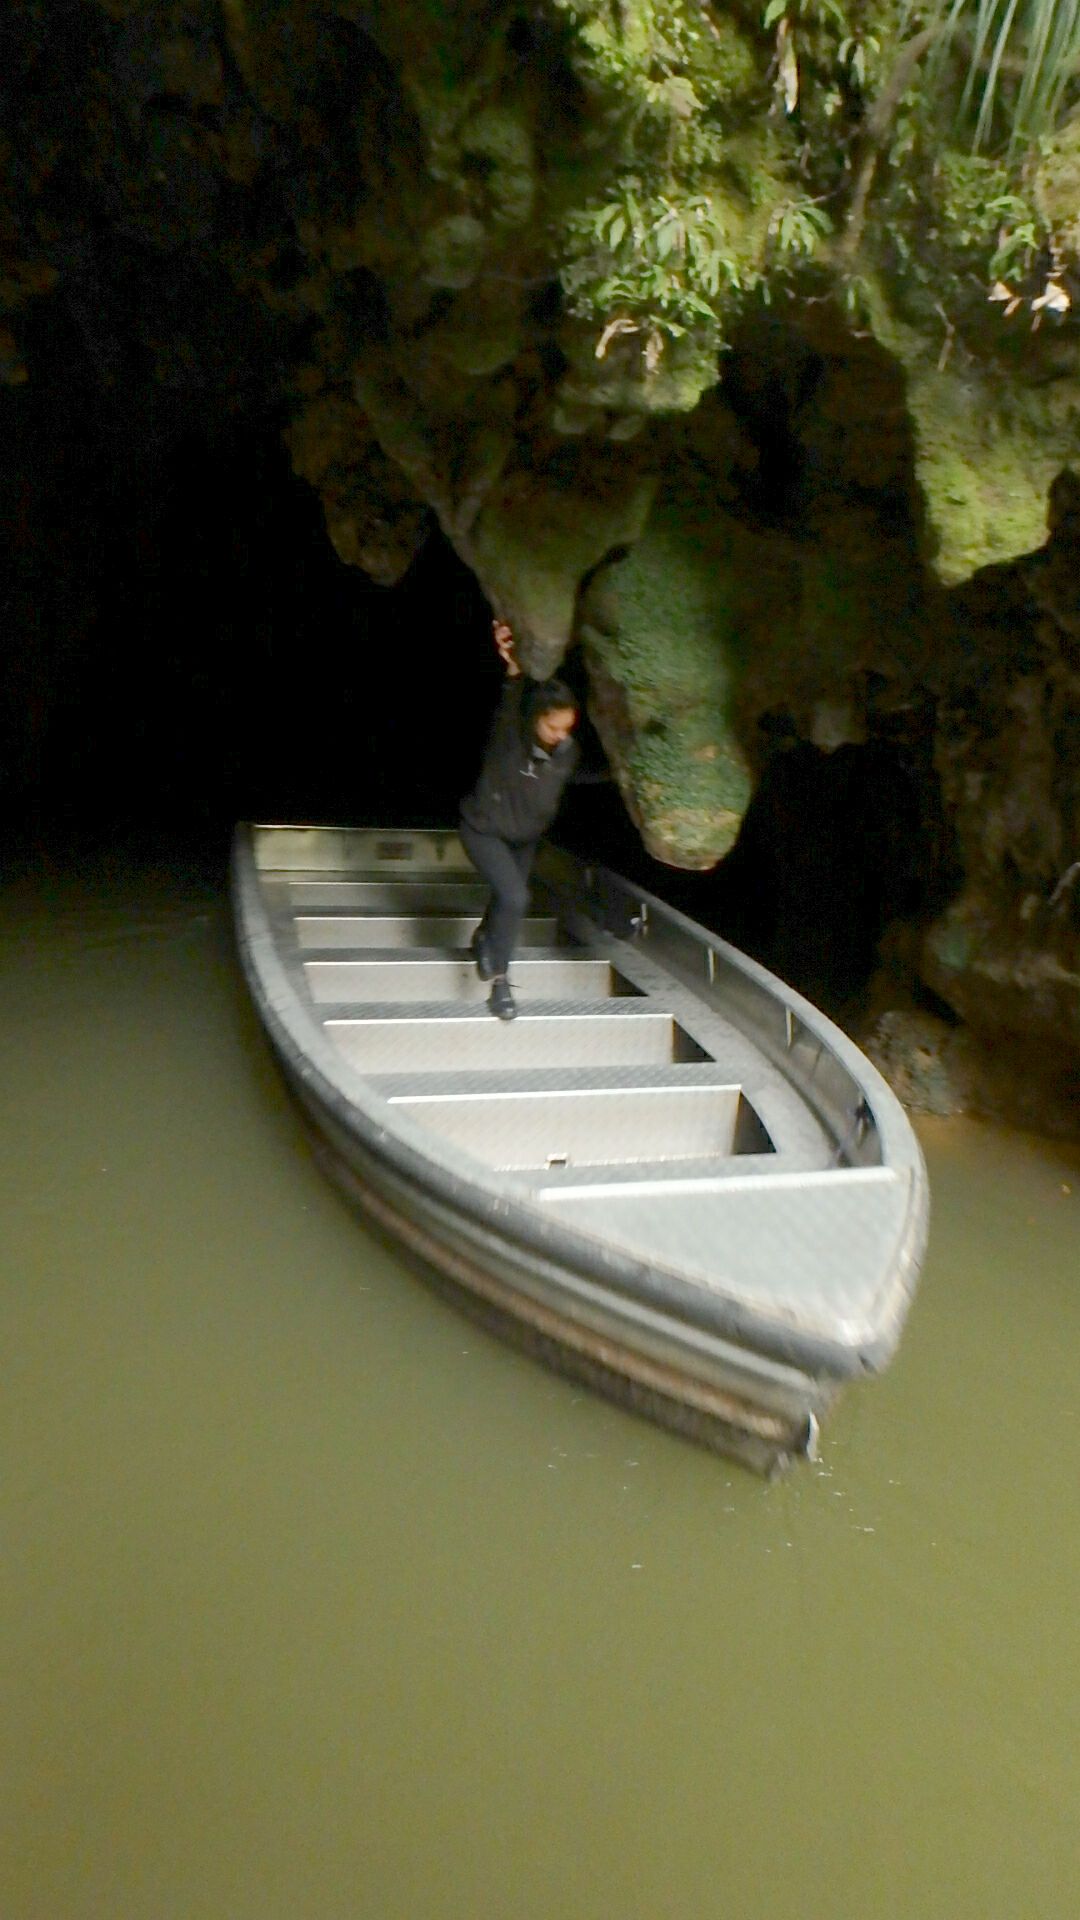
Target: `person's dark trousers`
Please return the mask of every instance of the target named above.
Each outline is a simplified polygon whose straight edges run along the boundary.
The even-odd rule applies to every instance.
[[[537,841],[511,842],[491,834],[477,832],[463,821],[459,825],[460,838],[470,861],[493,891],[480,926],[495,975],[506,975],[528,905],[530,873],[537,845]]]

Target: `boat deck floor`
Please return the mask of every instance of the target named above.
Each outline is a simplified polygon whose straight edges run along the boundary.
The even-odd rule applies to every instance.
[[[829,1166],[830,1137],[788,1085],[732,1023],[652,967],[625,943],[603,934],[586,948],[564,931],[538,888],[509,976],[520,1008],[513,1024],[493,1020],[468,945],[487,894],[471,877],[394,881],[378,875],[263,874],[267,902],[295,978],[336,1050],[372,1091],[413,1121],[545,1201],[602,1190],[614,1200],[644,1186],[651,1193],[758,1174],[806,1173]]]

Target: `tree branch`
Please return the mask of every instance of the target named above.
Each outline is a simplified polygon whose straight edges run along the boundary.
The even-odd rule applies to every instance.
[[[846,225],[836,253],[842,265],[849,265],[858,249],[865,221],[867,205],[879,159],[901,101],[910,85],[919,62],[940,33],[940,25],[924,29],[905,44],[889,76],[874,102],[866,121],[863,149],[857,173]]]

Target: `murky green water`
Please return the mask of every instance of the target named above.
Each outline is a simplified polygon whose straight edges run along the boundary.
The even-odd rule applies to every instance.
[[[1077,1911],[1079,1766],[1080,1168],[1076,1155],[972,1124],[925,1128],[935,1206],[931,1258],[899,1362],[883,1380],[851,1395],[827,1432],[823,1463],[771,1488],[584,1395],[474,1331],[348,1213],[314,1168],[233,974],[223,898],[211,887],[121,864],[113,874],[12,885],[0,901],[3,1056],[0,1582],[1,1920],[631,1920],[694,1915],[755,1920],[1065,1920]]]

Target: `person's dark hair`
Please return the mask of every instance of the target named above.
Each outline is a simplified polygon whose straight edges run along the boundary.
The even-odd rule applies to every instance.
[[[575,695],[563,681],[554,678],[543,681],[531,683],[524,689],[521,708],[521,725],[527,738],[531,735],[540,717],[547,712],[560,709],[571,709],[577,714],[580,710],[580,703]]]

